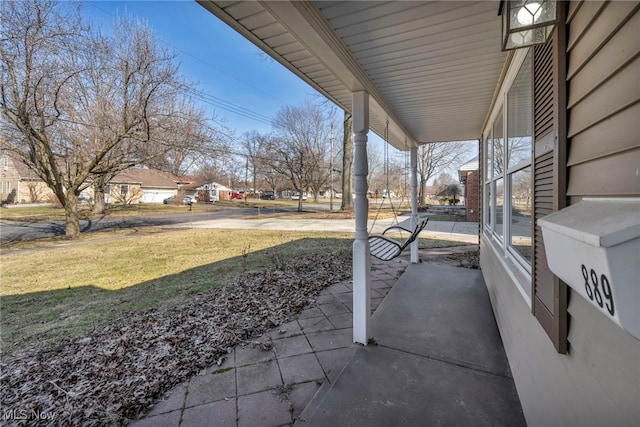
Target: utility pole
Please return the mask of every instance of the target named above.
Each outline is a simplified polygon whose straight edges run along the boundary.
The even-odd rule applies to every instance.
[[[248,179],[249,157],[247,155],[246,157],[245,176],[245,185],[243,197],[244,199],[244,205],[246,208],[247,204],[247,199],[248,193],[247,189]]]
[[[333,210],[333,198],[334,194],[333,185],[333,123],[331,124],[330,137],[330,191],[330,212],[334,211]]]

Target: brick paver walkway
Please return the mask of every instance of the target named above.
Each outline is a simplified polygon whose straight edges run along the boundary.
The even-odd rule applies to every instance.
[[[244,346],[236,348],[220,365],[213,366],[173,390],[148,413],[146,417],[131,424],[135,427],[192,426],[242,427],[291,425],[303,411],[311,399],[321,387],[330,387],[350,359],[357,346],[352,343],[352,295],[351,282],[347,281],[330,286],[322,291],[314,303],[302,312],[293,320],[272,330],[263,336]],[[371,295],[372,311],[376,309],[409,263],[408,256],[402,256],[385,263],[372,259]]]

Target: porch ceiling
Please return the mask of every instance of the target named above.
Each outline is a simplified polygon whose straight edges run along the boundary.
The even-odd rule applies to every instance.
[[[380,136],[384,135],[385,124],[389,119],[389,143],[400,149],[406,149],[412,145],[433,142],[479,139],[508,55],[500,50],[501,23],[498,13],[499,0],[470,2],[452,1],[353,2],[349,1],[267,2],[196,0],[203,6],[341,107],[351,112],[351,91],[366,90],[370,95],[370,128]]]

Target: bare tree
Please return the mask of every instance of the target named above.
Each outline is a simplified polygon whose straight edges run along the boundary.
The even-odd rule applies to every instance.
[[[352,127],[352,114],[346,111],[343,112],[343,135],[342,146],[335,147],[333,143],[335,135],[334,131],[338,129],[337,115],[339,110],[336,105],[326,98],[319,94],[314,95],[314,103],[329,112],[329,116],[333,118],[330,127],[330,139],[332,149],[330,154],[329,163],[329,175],[332,206],[333,208],[333,198],[335,193],[334,174],[337,173],[341,174],[341,180],[342,195],[341,210],[345,211],[349,211],[353,209],[352,185],[353,142]],[[342,162],[342,170],[335,167]],[[340,162],[335,162],[337,158],[342,158]]]
[[[190,98],[182,98],[173,110],[182,112],[180,116],[173,116],[174,121],[169,121],[170,126],[159,129],[157,138],[163,140],[164,144],[160,146],[147,147],[154,148],[159,152],[148,151],[147,156],[149,160],[145,162],[146,166],[179,175],[184,175],[207,164],[209,158],[227,155],[230,151],[224,135],[222,124],[214,117],[207,117],[203,109],[195,106]]]
[[[128,19],[121,19],[115,24],[113,37],[108,37],[84,27],[77,3],[59,3],[43,0],[20,2],[3,2],[0,15],[2,21],[0,53],[2,66],[0,110],[3,128],[2,147],[13,152],[51,188],[65,210],[66,218],[66,236],[72,238],[79,235],[78,197],[82,191],[94,182],[136,164],[143,164],[177,146],[189,146],[193,139],[169,138],[185,130],[187,124],[194,119],[190,109],[183,109],[190,101],[184,96],[187,86],[180,77],[174,54],[158,43],[148,27]]]
[[[385,188],[387,179],[386,176],[386,167],[384,158],[384,154],[382,154],[378,151],[372,149],[368,149],[367,152],[368,170],[367,183],[370,191],[381,190]]]
[[[221,134],[223,137],[219,139],[216,145],[215,151],[209,155],[204,157],[198,167],[197,175],[202,178],[205,182],[217,182],[232,188],[232,180],[234,185],[237,181],[238,171],[238,160],[234,154],[235,147],[231,142],[233,136]]]
[[[313,195],[313,199],[317,204],[319,197],[320,191],[325,187],[329,185],[330,181],[330,169],[331,165],[328,159],[323,159],[318,162],[318,166],[310,171],[309,189],[310,188]]]
[[[460,142],[440,142],[421,145],[418,151],[418,162],[419,188],[419,203],[423,205],[426,204],[427,191],[426,189],[428,180],[444,169],[460,161],[461,158],[468,153],[468,145]]]
[[[133,187],[126,184],[121,184],[119,187],[119,191],[112,192],[113,197],[120,203],[127,205],[131,205],[135,201],[139,200],[142,194],[142,190],[138,187]]]
[[[293,187],[300,195],[298,202],[298,211],[302,212],[302,207],[303,199],[302,195],[308,187],[309,183],[308,172],[305,166],[309,161],[310,156],[307,150],[302,146],[297,146],[294,141],[279,137],[273,138],[270,142],[269,149],[275,154],[270,160],[270,167],[278,173],[286,177]]]
[[[408,181],[406,159],[404,157],[405,153],[394,149],[394,153],[390,153],[387,168],[387,179],[388,185],[385,186],[395,194],[403,194],[407,191]]]
[[[333,145],[333,134],[334,130],[337,126],[335,119],[336,110],[334,106],[325,106],[322,110],[318,105],[313,106],[318,109],[321,114],[318,114],[318,139],[313,150],[316,156],[316,165],[311,171],[310,189],[313,191],[314,202],[318,202],[320,192],[325,188],[330,186],[330,191],[333,191],[331,180],[333,176],[333,170],[335,163],[334,159],[337,151]],[[309,114],[313,114],[312,109]]]
[[[434,179],[433,183],[433,187],[438,187],[438,188],[453,184],[458,182],[456,178],[453,177],[450,173],[446,172],[442,172]]]
[[[353,211],[352,182],[353,148],[352,114],[345,111],[344,113],[343,128],[343,142],[342,181],[342,197],[341,210],[346,211]]]
[[[270,150],[265,150],[260,160],[261,164],[262,164],[260,178],[263,180],[270,190],[274,191],[274,196],[283,187],[288,177],[272,166],[278,164],[277,153]],[[272,141],[273,136],[268,136],[266,142],[266,147],[271,147],[274,145]]]
[[[332,140],[333,136],[333,130],[336,126],[334,122],[334,118],[335,108],[331,108],[322,110],[318,105],[308,104],[309,112],[312,116],[316,115],[315,109],[317,109],[317,140],[315,142],[313,150],[315,166],[310,169],[310,179],[309,186],[313,194],[314,202],[318,202],[319,195],[323,188],[331,185],[330,180],[332,176],[333,161],[334,152]]]
[[[327,126],[327,118],[323,111],[317,106],[307,101],[303,107],[284,106],[276,115],[273,122],[278,137],[273,139],[269,148],[275,155],[274,162],[270,165],[273,169],[286,176],[291,183],[295,191],[299,192],[301,196],[298,201],[298,211],[302,211],[303,192],[312,187],[317,188],[321,185],[325,185],[329,177],[326,159],[329,126]],[[324,177],[319,171],[324,169]]]
[[[28,181],[27,186],[29,194],[29,202],[33,203],[37,203],[41,202],[46,194],[45,189],[39,182],[35,181]]]
[[[265,156],[268,143],[268,138],[255,131],[249,132],[245,132],[242,142],[243,151],[247,161],[247,165],[251,172],[253,192],[254,198],[257,191],[257,181],[265,165],[263,160]]]

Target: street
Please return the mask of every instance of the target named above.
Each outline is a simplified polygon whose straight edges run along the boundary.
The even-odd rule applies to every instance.
[[[139,216],[108,218],[93,220],[82,220],[80,224],[82,233],[91,232],[149,226],[161,226],[220,219],[237,218],[258,215],[258,208],[228,207],[230,208],[215,208],[207,212],[191,212],[176,214]],[[65,235],[65,221],[41,222],[24,222],[2,221],[0,225],[0,243],[5,242],[28,240]],[[291,212],[295,211],[296,207],[278,207],[262,209],[263,213],[270,213]]]

